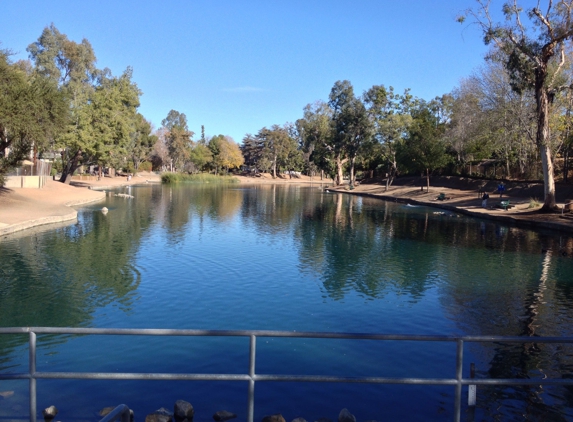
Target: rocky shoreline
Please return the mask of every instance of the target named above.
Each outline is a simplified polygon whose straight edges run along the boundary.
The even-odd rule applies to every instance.
[[[195,410],[193,406],[190,402],[183,400],[177,400],[174,404],[172,412],[163,407],[145,416],[145,422],[194,422],[195,416]],[[212,415],[212,419],[217,422],[222,422],[232,420],[238,417],[235,413],[225,410],[221,410],[216,412]],[[344,407],[339,413],[336,421],[341,422],[357,422],[357,418]],[[45,422],[52,422],[58,414],[58,410],[56,406],[52,405],[42,411]],[[264,416],[260,422],[287,422],[282,414],[278,413],[276,414]],[[118,407],[106,407],[96,414],[103,420],[109,420],[106,416],[111,414]],[[325,417],[321,417],[313,422],[334,422],[333,420]],[[307,422],[306,418],[300,417],[296,417],[290,422]],[[129,409],[130,415],[130,422],[135,422],[135,416],[133,411]],[[121,420],[121,417],[110,418],[110,420]],[[374,420],[369,420],[365,422],[377,422]]]

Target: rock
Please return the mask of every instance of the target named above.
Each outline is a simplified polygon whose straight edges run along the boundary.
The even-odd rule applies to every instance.
[[[273,414],[275,415],[265,416],[262,420],[262,422],[286,422],[282,414]]]
[[[106,416],[116,408],[118,406],[114,406],[110,407],[106,407],[102,409],[96,414],[100,419]],[[134,420],[134,413],[132,409],[129,409],[130,413],[130,421],[133,422]]]
[[[304,418],[300,417],[294,419],[290,422],[307,422]]]
[[[237,415],[233,413],[224,410],[216,412],[213,416],[214,421],[225,421],[233,419],[237,417]]]
[[[51,420],[57,415],[58,411],[56,407],[52,405],[42,411],[43,416],[45,420]]]
[[[147,415],[145,419],[145,422],[172,422],[173,420],[173,416],[168,410],[164,408],[160,408],[154,412]]]
[[[177,400],[174,405],[174,416],[176,421],[181,422],[186,419],[190,422],[194,421],[193,420],[194,414],[194,409],[192,405],[188,402],[183,400]]]
[[[345,408],[341,410],[341,411],[338,418],[338,422],[356,422],[356,420],[355,416],[350,413],[346,408]]]
[[[319,418],[319,419],[314,422],[333,422],[330,419],[326,418]]]

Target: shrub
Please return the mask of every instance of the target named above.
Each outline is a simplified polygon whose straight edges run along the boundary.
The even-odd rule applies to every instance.
[[[130,160],[124,167],[123,169],[125,173],[134,173],[135,171],[134,165]]]
[[[527,208],[533,209],[531,208],[536,208],[540,206],[541,206],[541,204],[537,198],[530,198],[529,207]]]
[[[178,183],[182,182],[187,183],[204,183],[223,184],[238,183],[239,180],[231,176],[219,176],[206,173],[195,174],[173,173],[167,172],[162,174],[161,179],[163,184]]]
[[[145,161],[141,163],[138,168],[138,171],[144,171],[151,172],[152,170],[152,163],[148,161]]]

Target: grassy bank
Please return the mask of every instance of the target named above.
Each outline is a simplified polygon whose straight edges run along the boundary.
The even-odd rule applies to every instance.
[[[224,184],[230,184],[239,182],[239,180],[231,176],[225,176],[209,174],[205,173],[197,174],[171,173],[163,173],[161,176],[161,180],[163,184],[186,183],[201,183]]]

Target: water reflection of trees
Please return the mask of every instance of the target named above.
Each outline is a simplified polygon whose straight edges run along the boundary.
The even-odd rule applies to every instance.
[[[478,372],[483,376],[498,378],[562,377],[573,373],[573,346],[535,343],[535,336],[570,336],[573,323],[573,279],[572,238],[551,233],[536,232],[460,216],[427,208],[417,208],[375,200],[354,198],[342,195],[326,195],[306,206],[299,231],[301,266],[317,274],[329,295],[337,300],[351,290],[369,297],[380,298],[390,291],[409,294],[415,300],[424,295],[428,286],[438,286],[443,309],[464,334],[532,336],[532,341],[524,345],[506,344],[479,344],[471,346],[472,353],[479,357]],[[545,414],[551,415],[552,420],[565,420],[573,404],[571,390],[564,387],[525,386],[501,388],[480,388],[481,408],[485,415],[498,415],[502,418],[525,414],[532,418]],[[515,398],[517,403],[508,405]]]
[[[162,224],[168,231],[168,242],[179,242],[186,236],[186,230],[194,223],[201,224],[204,218],[209,218],[219,222],[229,221],[237,214],[243,201],[243,191],[239,189],[233,189],[228,186],[195,184],[184,184],[180,185],[166,185],[158,186],[153,189],[153,210],[154,218]]]
[[[523,344],[500,343],[496,344],[483,343],[471,344],[470,349],[477,360],[478,375],[490,378],[560,378],[565,374],[571,374],[573,367],[573,347],[566,345],[535,343],[536,336],[570,336],[573,319],[573,311],[570,306],[572,285],[573,261],[569,255],[570,238],[510,228],[500,230],[499,226],[490,223],[485,229],[482,223],[480,231],[483,238],[477,239],[471,255],[462,250],[451,250],[445,258],[449,262],[446,283],[442,284],[441,299],[443,308],[463,333],[489,335],[522,336],[531,337],[531,342]],[[487,415],[496,415],[504,419],[520,415],[527,415],[526,419],[535,419],[543,415],[552,420],[563,420],[572,403],[570,389],[562,387],[542,387],[534,385],[519,387],[480,387],[478,406]],[[468,274],[475,274],[474,278],[468,278]]]
[[[140,283],[140,273],[133,263],[140,240],[144,236],[152,221],[148,203],[151,191],[141,191],[136,200],[110,197],[106,205],[111,211],[105,216],[95,206],[93,211],[81,212],[78,222],[58,229],[41,233],[4,239],[0,244],[0,255],[3,259],[0,275],[0,326],[64,326],[69,327],[88,326],[96,310],[113,302],[117,303],[119,308],[129,312],[136,297],[134,293]],[[6,356],[7,352],[16,345],[27,340],[27,338],[12,336],[0,336],[0,355]]]

